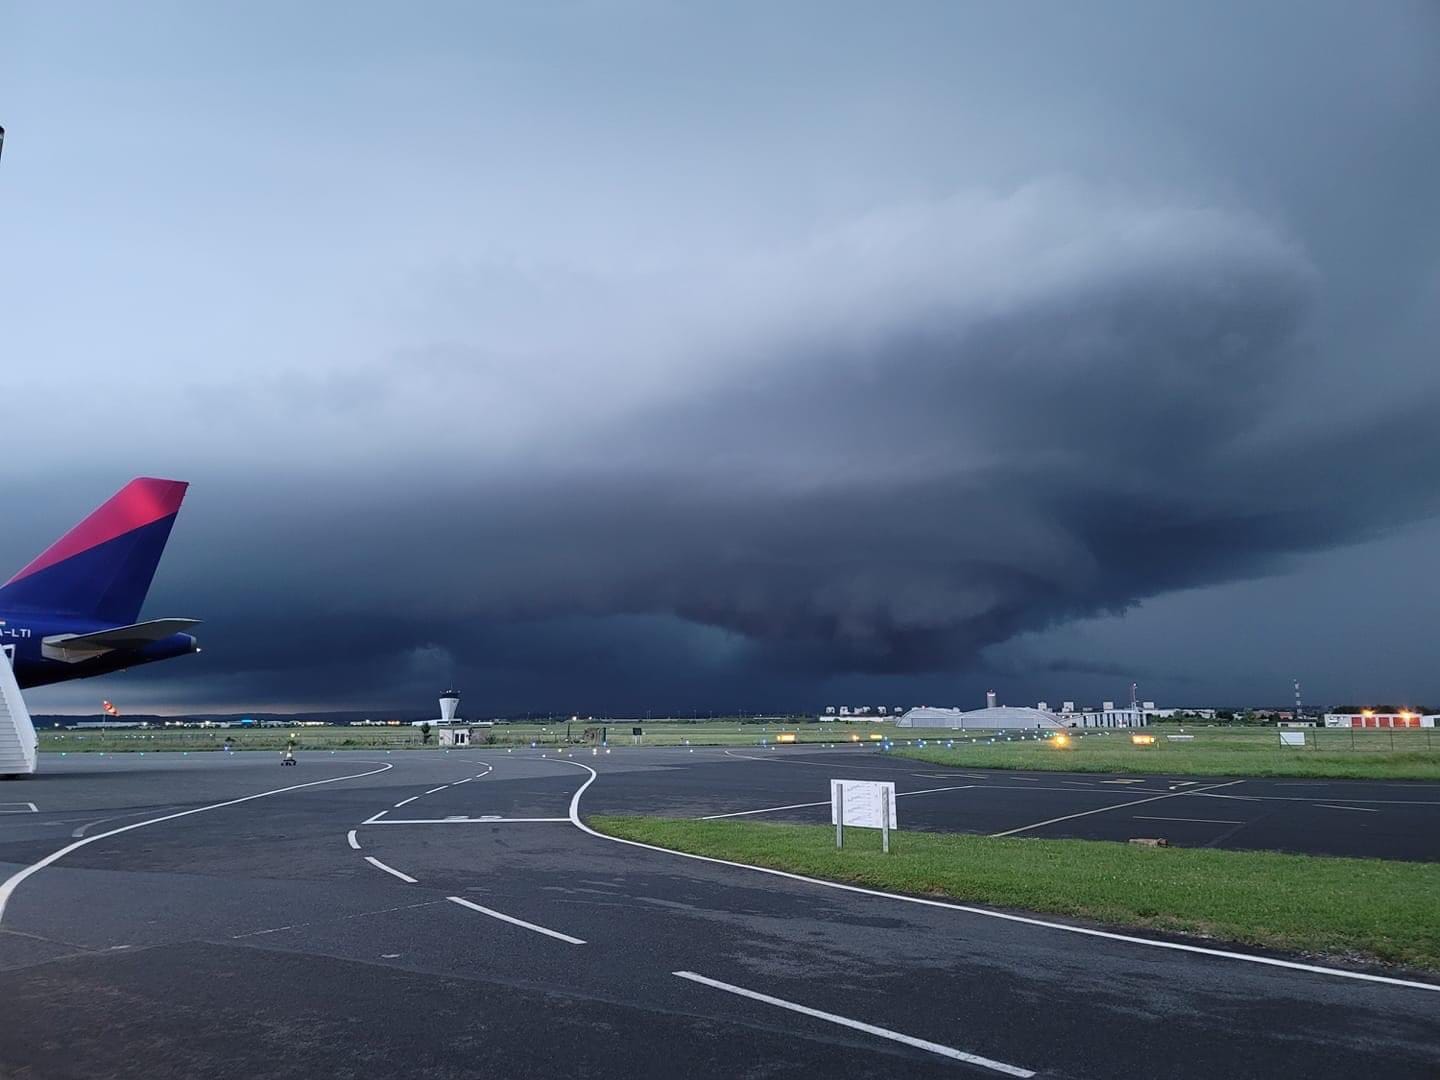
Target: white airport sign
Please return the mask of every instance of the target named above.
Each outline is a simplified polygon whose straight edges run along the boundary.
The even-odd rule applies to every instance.
[[[832,824],[840,825],[840,807],[843,801],[843,825],[880,829],[884,825],[883,808],[888,802],[889,812],[888,826],[893,829],[898,826],[895,786],[892,782],[831,779]]]

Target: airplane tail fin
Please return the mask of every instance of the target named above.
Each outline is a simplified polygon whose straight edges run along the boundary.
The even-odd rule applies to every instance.
[[[135,623],[188,486],[185,482],[137,477],[0,587],[0,610],[60,614],[118,624]]]

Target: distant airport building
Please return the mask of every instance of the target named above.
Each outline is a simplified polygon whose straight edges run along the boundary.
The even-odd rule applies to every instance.
[[[847,721],[882,721],[890,710],[885,706],[843,706],[827,706],[823,714],[818,715],[819,721],[834,721],[838,718]],[[892,711],[897,715],[901,712],[901,708],[897,706]]]
[[[1435,728],[1440,715],[1403,710],[1396,712],[1378,712],[1372,709],[1362,709],[1354,712],[1328,713],[1324,714],[1324,726],[1329,728],[1377,729],[1416,728]]]
[[[986,694],[987,707],[968,711],[951,708],[922,707],[912,708],[899,717],[896,726],[904,728],[951,728],[959,730],[1016,730],[1057,729],[1065,726],[1060,717],[1047,710],[1025,707],[1000,706],[994,690]]]
[[[969,710],[928,707],[913,708],[898,718],[896,726],[918,728],[923,727],[986,730],[1067,728],[1126,728],[1146,726],[1153,720],[1181,715],[1214,718],[1213,709],[1161,709],[1149,700],[1132,707],[1117,707],[1114,701],[1104,701],[1099,708],[1077,708],[1073,701],[1064,701],[1059,711],[1052,710],[1047,702],[1041,701],[1034,707],[1002,706],[995,691],[986,693],[986,705],[983,709]]]
[[[451,689],[444,691],[439,700],[441,714],[440,723],[449,724],[455,722],[460,697],[458,691]]]
[[[439,698],[440,715],[437,719],[412,722],[411,726],[417,727],[425,724],[442,727],[457,724],[457,712],[460,699],[459,691],[452,689],[446,689]]]
[[[1103,702],[1101,709],[1089,709],[1060,714],[1064,726],[1077,727],[1118,728],[1146,726],[1154,713],[1144,707],[1130,708],[1116,708],[1113,702]]]

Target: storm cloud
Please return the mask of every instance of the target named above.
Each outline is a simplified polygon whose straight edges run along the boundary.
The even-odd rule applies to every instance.
[[[131,295],[102,363],[88,329],[22,318],[22,339],[56,359],[7,408],[11,435],[29,450],[0,480],[38,510],[5,540],[13,562],[136,471],[183,476],[195,483],[147,611],[206,617],[204,669],[137,672],[147,698],[161,704],[389,705],[456,677],[492,689],[497,708],[814,706],[820,688],[910,697],[1007,668],[987,652],[1171,594],[1296,573],[1315,557],[1422,525],[1440,513],[1440,442],[1421,436],[1440,402],[1432,355],[1440,283],[1433,196],[1410,174],[1386,187],[1353,163],[1307,176],[1312,146],[1355,131],[1435,166],[1440,154],[1415,120],[1440,98],[1396,11],[1382,43],[1399,57],[1324,124],[1312,112],[1338,81],[1321,60],[1350,22],[1327,8],[1275,70],[1241,49],[1230,86],[1180,89],[1145,63],[1087,75],[1057,33],[1035,43],[1094,97],[1069,98],[1054,72],[1025,87],[1005,65],[984,64],[947,84],[905,71],[907,44],[862,45],[862,18],[841,19],[845,48],[878,64],[857,81],[819,64],[813,73],[856,109],[849,127],[792,101],[767,118],[697,99],[698,131],[624,151],[592,145],[575,120],[604,108],[527,98],[531,118],[596,170],[543,178],[530,214],[506,165],[462,139],[462,160],[435,162],[438,134],[401,137],[416,159],[379,163],[380,178],[349,177],[327,210],[320,190],[295,194],[319,216],[303,222],[281,196],[217,193],[148,212],[152,221],[216,212],[210,239],[168,237],[177,266],[142,253],[137,266],[166,292],[68,275],[74,304],[97,314]],[[440,66],[433,85],[520,92],[560,60],[528,39],[497,48],[523,68],[509,79]],[[1140,39],[1118,43],[1090,26],[1073,49],[1144,48],[1146,32],[1179,57],[1176,33],[1197,18],[1211,43],[1228,43],[1236,27],[1174,12],[1140,19]],[[768,146],[787,130],[810,148],[740,172],[741,197],[698,179],[683,197],[665,183]],[[1072,672],[1114,682],[1140,665],[1115,656],[1044,655],[1015,689],[1041,694]],[[1260,169],[1243,98],[1265,87],[1272,124],[1312,124]],[[979,9],[961,17],[915,8],[937,33],[1017,41],[1022,28]],[[279,137],[265,139],[265,181],[342,174]],[[611,136],[668,123],[613,72]],[[410,234],[359,204],[400,176]],[[556,151],[497,121],[488,133],[540,166]],[[62,278],[42,259],[36,311],[53,310]],[[948,102],[969,148],[952,144],[933,123]],[[840,149],[846,129],[873,152],[897,139],[881,163]],[[4,167],[43,175],[18,137]],[[1356,266],[1380,234],[1393,239],[1384,265]],[[260,238],[240,236],[229,215],[265,223]],[[783,68],[768,56],[755,71],[780,88]],[[1173,685],[1194,685],[1188,659],[1175,657]],[[601,56],[627,52],[621,35],[598,42]],[[796,162],[835,161],[823,181]],[[72,438],[55,441],[52,417],[64,413]],[[500,172],[461,178],[482,157]],[[1227,693],[1219,671],[1196,690]],[[237,58],[220,82],[249,74]],[[399,207],[390,188],[371,210]],[[900,124],[896,99],[918,107]]]

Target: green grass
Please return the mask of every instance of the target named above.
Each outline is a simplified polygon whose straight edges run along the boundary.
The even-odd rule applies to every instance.
[[[1174,848],[1153,849],[1118,843],[1074,840],[1000,839],[964,835],[909,832],[893,834],[891,855],[880,854],[877,830],[847,829],[845,850],[835,850],[833,828],[824,826],[597,816],[589,824],[606,833],[659,846],[892,891],[1067,916],[1115,926],[1150,928],[1337,959],[1382,961],[1440,972],[1440,865],[1271,853]]]
[[[568,727],[565,723],[511,723],[472,731],[477,740],[494,739],[493,743],[477,743],[473,750],[489,745],[527,747],[533,742],[546,747],[581,744],[587,728],[608,727],[610,745],[618,749],[632,746],[631,728],[637,724],[644,729],[641,746],[712,746],[757,747],[764,740],[773,743],[780,732],[795,733],[799,742],[811,746],[850,743],[852,734],[868,746],[871,734],[882,733],[891,739],[902,733],[893,724],[789,723],[780,722],[748,723],[732,720],[607,722],[577,721]],[[77,730],[39,729],[40,750],[73,752],[184,751],[220,750],[227,735],[237,750],[280,750],[294,733],[301,749],[423,749],[420,732],[411,726],[324,726],[320,727],[171,729]],[[904,731],[905,738],[936,738],[947,734],[942,731]],[[429,748],[436,748],[438,735],[432,732]]]
[[[1440,780],[1440,733],[1424,730],[1388,732],[1308,731],[1305,749],[1280,748],[1275,729],[1253,730],[1186,728],[1185,733],[1195,735],[1194,741],[1171,741],[1165,735],[1180,732],[1176,726],[1159,725],[1145,730],[1157,736],[1155,747],[1132,746],[1128,732],[1071,733],[1071,745],[1064,750],[1041,740],[988,743],[971,735],[954,739],[954,746],[898,746],[894,753],[928,763],[973,768],[1178,775]]]
[[[1278,776],[1440,780],[1440,732],[1424,731],[1385,732],[1309,731],[1306,736],[1319,744],[1302,750],[1279,749],[1276,730],[1186,727],[1195,740],[1174,743],[1163,736],[1180,732],[1173,724],[1146,729],[1157,735],[1156,748],[1133,748],[1125,732],[1074,734],[1072,749],[1062,751],[1037,740],[987,743],[988,733],[896,728],[893,723],[744,723],[733,720],[643,721],[642,746],[757,747],[763,740],[773,744],[778,733],[794,733],[803,746],[844,745],[859,753],[873,745],[869,736],[879,734],[892,741],[896,753],[928,762],[974,768],[1219,776]],[[326,726],[299,728],[238,728],[126,730],[40,730],[40,749],[65,752],[198,751],[221,749],[228,735],[237,750],[280,750],[295,733],[299,749],[424,749],[419,731],[408,726]],[[547,748],[581,744],[586,728],[608,726],[611,746],[618,751],[632,746],[631,722],[578,721],[568,727],[563,723],[512,723],[475,731],[478,752],[488,746],[528,747],[532,742]],[[782,755],[797,748],[781,746],[773,753]],[[429,749],[437,749],[439,736],[432,734]],[[922,739],[932,744],[923,748],[913,745]],[[938,745],[941,740],[954,743],[953,749]]]

